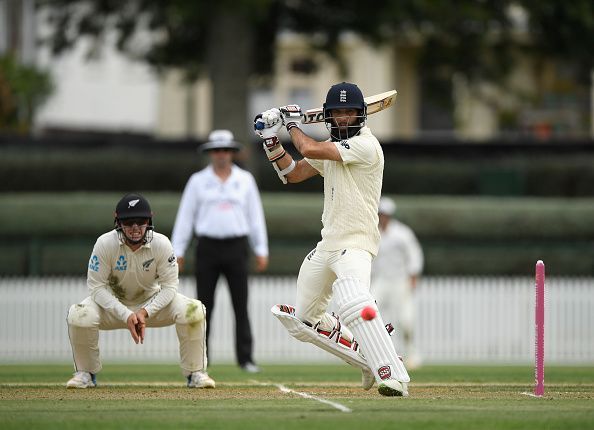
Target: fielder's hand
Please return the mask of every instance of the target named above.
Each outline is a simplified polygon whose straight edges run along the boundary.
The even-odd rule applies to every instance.
[[[136,330],[139,337],[139,340],[142,345],[145,337],[146,319],[148,316],[148,312],[143,308],[142,308],[137,311],[136,310],[136,315],[138,322],[136,326]]]
[[[145,336],[146,318],[148,314],[144,308],[143,308],[130,315],[127,320],[127,327],[131,334],[133,339],[136,344],[140,343],[142,344]]]
[[[136,314],[134,313],[133,313],[128,317],[127,322],[127,327],[130,332],[133,339],[136,344],[138,344],[140,339],[139,334],[137,329],[138,323],[138,319]]]
[[[288,132],[295,127],[299,128],[303,118],[302,110],[299,105],[294,104],[281,107],[279,108],[282,118],[284,126],[285,125]]]

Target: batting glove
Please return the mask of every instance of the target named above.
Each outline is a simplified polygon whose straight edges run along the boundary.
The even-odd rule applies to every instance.
[[[269,160],[274,163],[276,161],[282,158],[286,153],[286,152],[276,135],[269,138],[264,138],[263,148]]]
[[[292,128],[297,127],[299,128],[303,118],[302,110],[299,105],[294,104],[281,107],[279,109],[282,116],[283,124],[285,124],[287,130],[289,133]]]
[[[274,108],[263,112],[261,114],[257,115],[254,121],[254,129],[256,134],[261,137],[265,139],[270,138],[277,135],[283,125],[282,121],[282,117],[280,112],[278,108]]]

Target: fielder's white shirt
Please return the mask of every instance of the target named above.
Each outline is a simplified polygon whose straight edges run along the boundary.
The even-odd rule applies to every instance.
[[[416,237],[411,228],[397,220],[391,219],[388,224],[386,230],[382,233],[380,243],[378,254],[372,264],[372,276],[375,278],[389,279],[394,281],[412,276],[418,276],[422,272],[424,263],[424,256],[420,245]]]
[[[383,151],[379,143],[368,127],[363,127],[358,135],[335,143],[343,161],[304,159],[324,177],[324,208],[322,218],[322,239],[318,244],[319,249],[331,251],[347,248],[356,248],[366,250],[373,255],[377,255],[380,236],[378,226],[378,205],[382,189],[384,161]]]
[[[248,236],[251,247],[257,256],[268,256],[268,241],[264,213],[258,189],[254,177],[247,171],[233,164],[231,174],[224,182],[215,173],[213,167],[210,165],[202,170],[192,175],[188,181],[182,195],[172,234],[172,241],[176,256],[183,257],[193,235],[222,239],[244,236]]]
[[[99,237],[94,247],[89,263],[87,275],[87,282],[93,300],[104,309],[114,314],[124,322],[133,312],[127,307],[147,303],[144,307],[148,313],[149,317],[168,305],[176,295],[178,288],[178,267],[171,243],[167,237],[154,231],[152,241],[133,251],[119,239],[117,231],[113,230]]]

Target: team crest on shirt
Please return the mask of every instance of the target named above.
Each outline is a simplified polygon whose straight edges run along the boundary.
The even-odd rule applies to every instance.
[[[347,140],[342,140],[340,143],[341,147],[342,146],[346,149],[350,149],[350,145],[348,144]]]
[[[95,255],[93,255],[90,259],[88,267],[91,270],[95,272],[98,272],[99,270],[99,261],[97,256]]]
[[[120,255],[117,261],[116,262],[116,266],[114,269],[114,270],[119,271],[126,271],[127,269],[127,260],[126,260],[124,255]]]
[[[176,258],[175,254],[173,254],[168,258],[168,262],[170,265],[174,265],[175,261],[176,263]]]
[[[154,258],[152,258],[142,263],[143,270],[145,271],[149,271],[150,265],[154,262]]]

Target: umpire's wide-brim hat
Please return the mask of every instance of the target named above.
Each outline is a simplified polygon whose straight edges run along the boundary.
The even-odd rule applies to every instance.
[[[228,130],[220,130],[214,130],[209,134],[208,141],[201,146],[201,150],[205,152],[217,149],[229,149],[235,151],[240,151],[240,144],[234,140],[234,137],[232,132]]]

